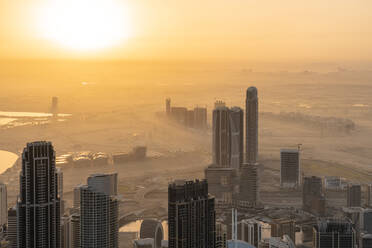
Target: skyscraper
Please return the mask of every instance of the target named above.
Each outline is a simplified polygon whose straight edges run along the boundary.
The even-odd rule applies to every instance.
[[[215,221],[214,198],[208,195],[208,185],[206,180],[201,181],[195,180],[197,181],[177,181],[169,185],[168,190],[168,212],[169,234],[169,248],[215,248]]]
[[[280,176],[280,181],[281,187],[286,188],[297,188],[300,184],[300,163],[299,150],[295,149],[281,149],[280,154],[281,165],[280,170],[281,178]]]
[[[81,196],[80,201],[80,240],[82,248],[118,248],[118,210],[117,187],[117,173],[113,174],[97,174],[93,175],[88,178],[88,185],[84,185],[80,187]]]
[[[213,115],[213,146],[212,151],[213,159],[213,163],[218,167],[230,167],[231,157],[231,141],[230,134],[231,136],[230,129],[230,110],[226,107],[219,107],[213,110]]]
[[[239,198],[238,205],[241,207],[254,207],[258,205],[259,203],[259,172],[257,166],[257,164],[254,164],[244,163],[241,169],[239,184]]]
[[[28,143],[22,154],[22,170],[20,174],[20,193],[17,205],[17,209],[18,247],[27,248],[60,248],[60,201],[58,194],[57,177],[55,167],[55,152],[51,143],[42,141],[38,142]]]
[[[5,184],[1,183],[0,184],[0,225],[3,226],[7,224],[8,209],[7,206],[7,188]]]
[[[243,136],[244,128],[244,116],[243,111],[241,108],[237,107],[232,107],[230,110],[230,116],[229,114],[230,123],[230,127],[231,151],[230,166],[235,169],[239,169],[243,163],[244,155],[243,157],[244,151],[243,153],[244,145],[244,134]]]
[[[258,155],[258,102],[257,87],[250,87],[247,89],[246,96],[246,151],[246,163],[256,163]]]
[[[349,184],[347,188],[347,206],[350,207],[361,207],[361,185],[359,184]]]
[[[17,248],[17,212],[15,207],[8,209],[8,225],[7,234],[9,242],[10,242],[9,247],[12,248]]]
[[[320,220],[317,225],[313,226],[313,248],[354,248],[356,242],[355,231],[351,222],[347,220],[329,219],[327,220]]]

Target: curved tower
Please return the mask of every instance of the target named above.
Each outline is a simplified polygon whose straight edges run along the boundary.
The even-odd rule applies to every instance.
[[[258,96],[256,87],[248,87],[246,94],[246,124],[245,122],[246,128],[246,163],[253,164],[257,162],[258,150]]]

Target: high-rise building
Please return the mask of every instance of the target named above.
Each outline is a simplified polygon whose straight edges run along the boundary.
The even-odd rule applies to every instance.
[[[7,223],[8,210],[7,203],[7,188],[5,184],[1,183],[0,184],[0,226],[2,227],[6,225]]]
[[[193,111],[194,115],[194,127],[197,128],[206,128],[207,126],[207,108],[197,107],[195,107]]]
[[[246,220],[242,220],[239,224],[240,228],[240,236],[238,232],[238,239],[246,242],[256,247],[258,247],[259,244],[261,240],[262,232],[261,225],[259,221],[255,219],[244,219]]]
[[[226,107],[219,107],[213,111],[213,142],[212,141],[213,149],[212,147],[213,163],[218,167],[230,167],[231,157],[231,139],[230,134],[231,136],[230,127],[230,110]]]
[[[295,188],[299,187],[300,183],[300,161],[299,150],[295,149],[281,149],[280,154],[281,163],[280,172],[281,177],[280,178],[281,187],[286,188]]]
[[[227,246],[227,225],[225,224],[221,221],[216,221],[216,248],[226,248]]]
[[[70,237],[71,241],[70,240],[71,248],[81,248],[80,243],[80,215],[79,213],[75,213],[70,216],[70,227],[71,233]]]
[[[60,208],[61,212],[60,216],[63,216],[65,211],[65,202],[63,198],[63,173],[61,169],[61,168],[56,167],[57,183],[58,192],[58,196],[60,200]]]
[[[243,135],[244,123],[243,110],[238,107],[234,107],[230,109],[226,107],[217,107],[213,112],[213,146],[212,150],[213,158],[213,163],[218,167],[231,167],[235,169],[239,169],[243,162],[244,137]]]
[[[80,189],[82,185],[77,185],[79,186],[74,187],[73,196],[73,208],[75,209],[79,209],[80,207]]]
[[[360,228],[359,228],[363,233],[367,233],[372,234],[372,209],[362,209],[362,210],[360,214]]]
[[[114,174],[97,174],[93,175],[88,178],[88,185],[84,185],[80,187],[81,196],[80,201],[80,239],[81,247],[98,248],[118,248],[118,209],[117,186],[117,173]]]
[[[212,163],[205,171],[205,177],[208,182],[208,187],[209,193],[215,197],[215,201],[216,205],[230,206],[233,204],[235,187],[236,185],[237,173],[235,169],[231,168],[225,168],[217,167]]]
[[[166,115],[169,116],[170,116],[171,112],[171,100],[172,99],[168,98],[166,100]]]
[[[246,94],[246,124],[245,122],[246,128],[246,163],[256,163],[258,155],[258,96],[256,87],[248,87]]]
[[[296,241],[295,233],[296,233],[295,221],[290,219],[273,219],[271,223],[270,222],[271,230],[271,236],[274,237],[280,237],[280,238],[286,235],[295,243]]]
[[[17,212],[15,207],[8,209],[8,225],[7,234],[10,248],[17,248]]]
[[[341,220],[333,219],[335,220],[330,219],[326,220],[322,219],[313,228],[313,248],[354,248],[356,243],[355,231],[351,222],[347,220]]]
[[[22,169],[20,175],[20,193],[17,205],[17,211],[18,247],[27,248],[60,248],[60,200],[58,194],[57,176],[55,166],[55,152],[51,143],[42,141],[38,142],[28,143],[22,154]]]
[[[216,236],[215,229],[215,221],[214,198],[208,194],[208,185],[206,180],[201,181],[195,180],[197,181],[177,181],[169,185],[168,190],[168,207],[169,241],[169,248],[215,248],[215,240]]]
[[[347,206],[350,207],[361,207],[361,185],[359,184],[349,184],[347,188]]]
[[[72,233],[70,229],[71,228],[70,221],[71,220],[69,216],[64,216],[62,217],[61,218],[61,248],[71,248],[71,235]]]
[[[359,242],[359,247],[362,248],[367,248],[372,247],[372,234],[361,234]]]
[[[241,207],[254,207],[258,205],[259,203],[259,175],[257,163],[254,164],[244,163],[240,171],[239,190],[239,196],[238,205]]]
[[[231,145],[230,166],[235,169],[239,169],[243,163],[244,155],[244,133],[243,135],[244,129],[244,114],[242,109],[238,107],[231,107],[229,116],[230,122],[230,136],[231,142],[230,140]]]
[[[323,193],[322,179],[318,177],[313,176],[311,177],[304,177],[302,197],[303,199],[303,208],[304,210],[320,216],[324,216],[326,208],[326,202],[325,197]]]

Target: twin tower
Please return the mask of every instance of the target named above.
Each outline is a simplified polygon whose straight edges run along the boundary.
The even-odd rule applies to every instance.
[[[209,185],[209,192],[215,196],[217,205],[233,205],[237,207],[253,207],[257,206],[259,201],[257,156],[258,158],[258,96],[256,87],[248,87],[246,95],[245,124],[244,121],[244,111],[239,107],[227,108],[223,102],[216,102],[212,120],[213,128],[213,143],[212,148],[213,162],[205,171],[205,175]],[[244,128],[246,133],[244,143]]]
[[[258,100],[256,87],[250,87],[247,89],[246,98],[245,131],[246,135],[245,140],[245,156],[244,155],[244,117],[243,110],[239,107],[228,108],[221,102],[217,103],[213,112],[213,146],[212,150],[213,156],[213,164],[217,167],[229,168],[230,167],[238,169],[243,165],[245,157],[245,162],[250,164],[254,164],[257,162],[258,150]]]

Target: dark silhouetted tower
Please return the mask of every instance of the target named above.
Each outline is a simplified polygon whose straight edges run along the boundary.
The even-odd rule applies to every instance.
[[[244,129],[244,117],[243,110],[238,107],[234,107],[230,109],[230,117],[229,115],[230,121],[230,127],[231,151],[230,166],[235,169],[239,169],[243,163],[244,155],[244,133],[243,135]]]
[[[300,161],[299,150],[295,149],[281,149],[280,153],[281,165],[280,172],[281,176],[280,179],[281,187],[286,188],[297,188],[300,184]]]
[[[246,94],[246,124],[245,122],[246,128],[246,163],[252,163],[250,164],[256,163],[258,155],[258,100],[257,91],[256,87],[248,87]]]
[[[359,184],[349,184],[347,188],[347,206],[350,207],[361,207],[361,185]]]
[[[213,158],[213,163],[218,167],[230,167],[231,155],[231,139],[230,134],[231,136],[230,127],[230,110],[226,107],[217,107],[213,112],[213,146],[212,150]]]
[[[22,154],[22,170],[20,174],[20,193],[17,205],[18,247],[27,248],[60,248],[60,200],[58,194],[58,190],[57,175],[55,167],[55,152],[50,142],[35,142],[28,143]]]
[[[171,100],[172,99],[168,98],[166,100],[166,115],[169,116],[170,116],[171,110]]]
[[[191,181],[177,181],[169,185],[168,190],[168,212],[169,234],[169,248],[215,248],[215,221],[214,198],[208,195],[208,185],[206,180],[200,181],[196,180],[195,182]]]

